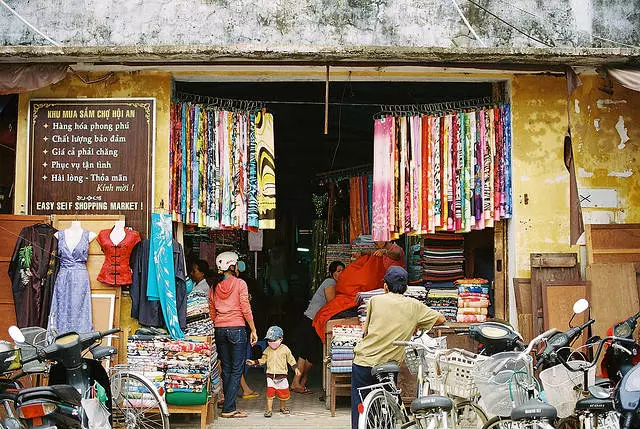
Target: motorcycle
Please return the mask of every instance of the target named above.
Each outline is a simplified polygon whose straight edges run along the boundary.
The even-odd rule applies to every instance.
[[[96,347],[92,349],[93,359],[83,358],[83,352],[102,338],[121,331],[117,328],[101,332],[82,333],[68,332],[57,337],[50,345],[43,347],[32,345],[36,350],[35,356],[22,361],[23,365],[33,361],[50,361],[54,363],[49,372],[49,385],[20,390],[16,395],[15,406],[18,414],[30,428],[74,428],[83,429],[88,427],[88,416],[82,405],[82,400],[95,396],[95,390],[103,391],[105,409],[111,417],[112,405],[111,391],[109,378],[103,366],[96,360],[103,356],[115,354],[115,347]],[[13,326],[8,329],[10,335],[16,344],[25,344],[25,338],[19,328]]]
[[[610,341],[601,364],[601,372],[603,377],[609,378],[614,385],[620,381],[636,364],[640,362],[640,346],[622,341]],[[640,314],[640,312],[610,327],[606,335],[631,340],[635,331]]]
[[[20,350],[15,348],[9,343],[5,341],[0,341],[0,406],[2,414],[0,422],[0,428],[5,429],[21,429],[20,422],[14,412],[14,406],[16,394],[22,386],[16,379],[15,372],[21,368],[21,355]]]

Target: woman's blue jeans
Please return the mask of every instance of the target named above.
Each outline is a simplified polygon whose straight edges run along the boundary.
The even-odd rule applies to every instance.
[[[247,335],[245,327],[222,327],[215,329],[215,338],[218,355],[221,361],[224,399],[223,413],[229,413],[236,410],[236,400],[240,387],[240,383],[245,364],[246,354]]]

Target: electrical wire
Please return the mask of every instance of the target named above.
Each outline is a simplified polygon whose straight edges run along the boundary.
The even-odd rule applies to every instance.
[[[333,169],[337,152],[339,148],[341,141],[341,123],[342,105],[340,104],[339,108],[338,129],[338,138],[335,150],[334,151],[330,168]],[[346,92],[347,86],[351,87],[351,72],[349,72],[349,78],[346,85],[344,85],[340,103],[344,101],[345,94]]]
[[[55,41],[46,35],[34,26],[19,14],[7,4],[6,4],[4,0],[0,0],[0,4],[1,4],[7,9],[15,16],[26,25],[50,43],[54,45],[59,47],[64,46],[60,43]]]
[[[592,37],[599,40],[608,42],[622,46],[628,47],[631,48],[640,49],[640,46],[632,45],[604,38],[597,36],[593,35],[590,37]]]
[[[453,3],[458,13],[467,27],[482,47],[486,47],[486,44],[482,41],[478,35],[474,30],[464,15],[457,3],[456,0],[452,0]]]
[[[518,28],[487,9],[474,1],[475,0],[467,0],[469,2],[506,25],[510,27],[526,37],[531,39],[539,43],[548,47],[554,47],[554,46],[531,35]]]
[[[87,85],[96,84],[107,80],[114,76],[114,72],[109,72],[103,76],[97,79],[93,80],[88,80],[84,78],[70,66],[69,65],[69,70],[79,79],[85,84]]]

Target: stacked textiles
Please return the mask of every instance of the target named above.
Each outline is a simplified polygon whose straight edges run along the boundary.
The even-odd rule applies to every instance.
[[[428,293],[426,288],[422,285],[408,285],[407,289],[404,294],[405,296],[413,298],[427,305],[427,297]]]
[[[418,241],[417,243],[413,243],[409,245],[408,250],[407,266],[408,278],[409,282],[413,282],[418,280],[422,278],[422,268],[421,243]]]
[[[325,264],[325,268],[327,273],[330,264],[335,261],[339,261],[346,265],[350,264],[352,251],[351,248],[351,244],[327,244]]]
[[[375,242],[372,239],[371,235],[359,235],[351,244],[351,263],[356,259],[354,255],[361,252],[368,251],[372,252],[376,250]]]
[[[377,289],[365,292],[359,292],[356,298],[356,301],[358,305],[358,316],[361,323],[363,323],[366,321],[367,313],[367,303],[372,297],[376,295],[380,295],[385,293],[383,288],[379,288],[381,289]]]
[[[209,314],[209,307],[207,294],[203,292],[191,292],[187,298],[187,326],[185,330],[185,335],[192,336],[214,336],[214,326]]]
[[[486,321],[490,304],[488,280],[483,279],[479,279],[463,279],[455,282],[458,292],[458,310],[456,322],[473,323],[482,322]]]
[[[164,394],[165,379],[164,364],[164,347],[169,337],[161,336],[133,335],[128,337],[127,348],[127,358],[129,365],[153,383],[160,394]],[[131,405],[135,407],[152,407],[155,402],[155,398],[143,384],[131,381],[129,381],[119,388],[125,392],[123,394]]]
[[[165,361],[166,367],[165,388],[168,393],[175,392],[200,393],[206,388],[212,365],[212,349],[210,343],[202,342],[177,340],[167,342],[165,347],[166,351]]]
[[[363,331],[361,325],[335,325],[332,331],[333,334],[331,346],[331,365],[330,369],[332,373],[351,373],[355,347],[363,337]]]
[[[464,236],[448,233],[441,234],[429,234],[425,236],[422,248],[422,279],[430,281],[453,281],[464,277]]]
[[[454,322],[457,320],[458,306],[458,293],[457,289],[429,289],[426,302],[427,306],[441,313],[447,321]]]

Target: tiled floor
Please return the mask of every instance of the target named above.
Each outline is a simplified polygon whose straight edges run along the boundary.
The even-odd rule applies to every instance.
[[[350,404],[348,398],[338,398],[335,417],[331,417],[330,411],[326,409],[324,403],[318,400],[321,389],[317,387],[313,388],[314,394],[300,394],[292,393],[287,405],[291,411],[291,415],[283,415],[278,412],[279,406],[279,400],[274,401],[274,410],[273,417],[267,419],[263,415],[266,404],[264,397],[265,387],[257,388],[261,383],[259,378],[254,375],[248,383],[261,393],[261,398],[246,400],[238,399],[237,408],[246,412],[250,417],[239,419],[224,419],[219,417],[219,409],[217,419],[210,425],[210,429],[224,428],[247,429],[266,429],[270,428],[285,429],[303,428],[316,429],[348,429],[350,425]],[[171,429],[194,429],[199,427],[199,416],[193,415],[177,415],[171,417]]]

